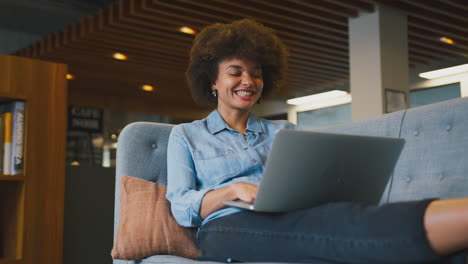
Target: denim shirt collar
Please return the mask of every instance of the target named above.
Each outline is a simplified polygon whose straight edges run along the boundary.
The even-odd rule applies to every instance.
[[[232,130],[229,126],[223,119],[222,117],[217,110],[215,110],[209,114],[206,119],[207,123],[208,130],[209,130],[211,134],[214,134],[221,131],[225,129]],[[263,132],[262,126],[257,118],[254,114],[250,113],[249,112],[249,117],[247,121],[246,131],[259,132]]]

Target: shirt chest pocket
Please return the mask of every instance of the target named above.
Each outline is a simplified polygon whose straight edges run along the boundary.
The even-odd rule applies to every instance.
[[[235,177],[240,173],[241,169],[241,165],[238,156],[238,154],[231,150],[227,150],[214,148],[211,148],[200,151],[194,151],[194,161],[197,175],[202,182],[209,186],[215,186]]]

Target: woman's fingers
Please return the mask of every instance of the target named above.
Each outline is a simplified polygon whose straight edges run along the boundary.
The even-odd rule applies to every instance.
[[[246,202],[252,202],[255,200],[258,189],[258,186],[254,184],[249,183],[239,182],[240,183],[235,183],[232,185],[235,189],[237,199],[239,199]]]

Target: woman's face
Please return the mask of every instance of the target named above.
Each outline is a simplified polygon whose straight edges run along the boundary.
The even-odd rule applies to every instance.
[[[212,90],[217,90],[218,106],[218,110],[229,111],[243,111],[248,110],[257,102],[261,95],[263,89],[262,66],[251,60],[239,58],[227,58],[220,62],[218,66],[218,75],[216,80],[212,85]]]

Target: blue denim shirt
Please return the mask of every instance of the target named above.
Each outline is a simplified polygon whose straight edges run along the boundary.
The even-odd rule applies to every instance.
[[[202,199],[208,191],[222,188],[236,182],[245,182],[259,185],[268,153],[270,149],[275,135],[282,128],[298,129],[295,125],[286,121],[278,121],[274,122],[256,118],[254,114],[249,115],[245,132],[246,138],[239,132],[234,130],[227,125],[216,109],[207,118],[190,123],[177,125],[172,129],[169,139],[167,157],[168,182],[166,198],[170,201],[173,215],[179,224],[186,227],[198,227],[207,222],[216,218],[241,211],[243,209],[233,208],[224,208],[211,214],[204,219],[200,218],[200,210]]]

